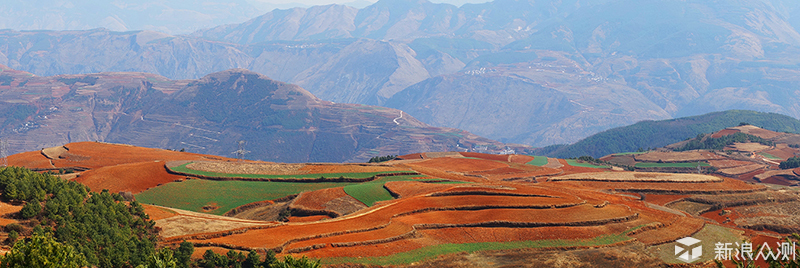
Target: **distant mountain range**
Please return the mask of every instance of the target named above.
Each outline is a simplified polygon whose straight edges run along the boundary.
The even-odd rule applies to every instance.
[[[601,131],[645,120],[660,120],[732,109],[745,109],[800,117],[800,56],[800,2],[787,0],[684,1],[588,0],[542,1],[502,0],[459,7],[420,0],[383,0],[361,9],[340,5],[274,10],[240,24],[227,24],[194,32],[188,36],[176,36],[153,32],[113,32],[105,30],[50,32],[21,32],[8,30],[0,32],[0,64],[44,76],[108,71],[149,72],[175,79],[196,79],[209,73],[243,67],[281,81],[297,84],[323,99],[341,103],[380,105],[404,110],[427,124],[463,129],[498,141],[538,146],[571,143]]]
[[[598,158],[609,154],[625,152],[635,152],[642,149],[658,148],[689,139],[694,138],[699,134],[706,134],[713,133],[726,128],[738,126],[743,123],[749,124],[769,130],[779,132],[800,133],[800,120],[780,114],[740,110],[731,110],[720,112],[715,112],[697,116],[657,121],[644,121],[628,126],[620,127],[601,132],[569,145],[556,145],[537,149],[534,153],[563,158],[578,157],[586,155]]]
[[[14,153],[79,141],[103,141],[227,156],[232,156],[240,140],[246,141],[247,159],[288,162],[364,162],[374,156],[397,155],[430,151],[461,151],[474,148],[498,152],[505,149],[505,145],[458,129],[431,127],[396,109],[355,104],[338,104],[322,100],[298,86],[272,80],[263,75],[240,69],[235,69],[211,74],[197,80],[170,80],[158,75],[143,73],[110,73],[40,77],[0,66],[0,122],[2,126],[1,138],[9,142]],[[530,150],[528,146],[514,146],[521,154]]]

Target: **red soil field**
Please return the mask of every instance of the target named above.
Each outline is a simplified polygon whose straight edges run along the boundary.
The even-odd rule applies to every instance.
[[[779,176],[773,176],[760,181],[763,183],[774,184],[776,185],[789,186],[797,185],[798,181],[790,180],[786,178]]]
[[[724,129],[722,130],[717,132],[711,135],[712,138],[718,138],[736,133],[740,132],[739,130],[735,129]]]
[[[343,187],[339,187],[335,188],[331,188],[314,191],[300,194],[291,205],[298,206],[310,209],[317,210],[325,210],[325,204],[330,201],[337,198],[344,197],[348,196],[343,189]]]
[[[663,206],[668,203],[671,202],[684,198],[689,197],[689,195],[673,195],[653,194],[646,194],[644,200],[647,202]]]
[[[757,182],[754,178],[755,176],[765,172],[767,170],[760,169],[752,172],[743,174],[738,176],[737,179],[742,181],[749,182]]]
[[[375,240],[389,238],[403,235],[413,231],[413,227],[411,225],[400,222],[394,222],[383,228],[365,232],[346,234],[330,237],[320,238],[294,243],[287,249],[307,247],[313,245],[327,243],[325,244],[336,243],[343,243]]]
[[[79,166],[90,168],[96,168],[115,165],[142,162],[151,162],[157,160],[167,161],[180,160],[202,160],[237,161],[235,159],[183,152],[179,152],[167,150],[137,147],[126,145],[113,144],[94,142],[78,142],[64,145],[68,150],[68,155],[78,156],[79,161],[73,161],[62,159],[53,160],[56,165],[60,167]]]
[[[707,218],[713,220],[721,225],[735,228],[736,226],[734,222],[737,219],[741,216],[739,212],[731,209],[726,209],[731,212],[725,215],[719,215],[722,210],[721,208],[720,210],[716,210],[707,212],[700,215],[702,217]],[[731,220],[726,223],[722,223],[729,219]]]
[[[397,158],[404,160],[408,160],[423,159],[423,154],[421,153],[414,153],[416,154],[411,154],[399,156]]]
[[[706,221],[690,217],[678,217],[676,221],[664,227],[646,231],[631,235],[641,242],[647,245],[652,245],[665,243],[674,241],[683,237],[690,236],[700,230],[704,225]]]
[[[55,168],[47,158],[39,151],[32,152],[26,152],[8,156],[8,166],[16,166],[29,168],[34,169],[42,169]]]
[[[476,159],[443,157],[412,163],[406,164],[413,167],[415,166],[428,167],[446,171],[467,172],[473,172],[493,169],[505,167],[509,166],[503,163]]]
[[[450,228],[435,230],[421,230],[420,232],[444,243],[464,243],[485,242],[500,241],[504,242],[517,241],[537,240],[576,239],[591,239],[600,235],[620,233],[618,232],[610,232],[606,228],[595,226],[577,227],[559,226],[557,227],[525,228],[489,228],[481,227],[459,228]]]
[[[191,257],[193,259],[202,259],[205,252],[209,249],[218,254],[225,255],[231,250],[229,249],[228,249],[220,247],[195,247],[193,253]],[[263,252],[259,252],[259,253],[263,255]]]
[[[145,212],[150,218],[150,219],[155,221],[158,220],[167,218],[178,215],[176,212],[160,207],[144,204],[142,204],[143,207]]]
[[[382,165],[356,165],[344,164],[340,165],[334,164],[308,164],[299,169],[303,173],[347,173],[370,172],[395,171],[400,169],[393,167]]]
[[[608,205],[602,208],[596,208],[590,205],[582,205],[566,208],[544,209],[489,209],[473,211],[435,211],[416,214],[395,218],[395,221],[406,223],[410,225],[417,224],[433,223],[452,224],[461,224],[478,223],[490,221],[531,222],[538,222],[559,223],[602,220],[621,217],[625,217],[634,214],[629,208],[618,205]]]
[[[748,165],[753,164],[753,162],[745,161],[733,160],[728,159],[724,160],[710,160],[708,161],[710,165],[721,169]]]
[[[491,175],[503,174],[516,173],[521,173],[525,171],[523,170],[510,167],[501,167],[503,168],[499,168],[488,170],[473,172],[470,174]]]
[[[480,159],[499,161],[504,162],[510,162],[509,159],[509,155],[486,154],[482,153],[468,152],[461,152],[459,153],[465,157],[481,158]]]
[[[573,199],[576,197],[570,193],[566,193],[560,189],[549,188],[519,184],[491,183],[486,183],[488,184],[455,186],[447,190],[441,191],[436,194],[446,195],[452,193],[468,193],[476,195],[481,195],[477,192],[499,193],[504,194],[531,195],[548,196]]]
[[[385,186],[387,188],[392,192],[398,194],[401,198],[424,194],[431,193],[454,187],[453,184],[447,184],[427,183],[412,181],[392,181],[386,183]]]
[[[311,216],[301,217],[292,216],[288,218],[289,223],[290,222],[314,222],[326,219],[332,219],[328,216],[326,215],[315,215]]]
[[[86,185],[93,191],[99,192],[107,188],[111,193],[126,192],[130,192],[136,194],[156,186],[185,178],[185,176],[171,174],[167,172],[163,162],[151,162],[146,162],[127,164],[123,164],[99,168],[83,172],[75,181]]]
[[[721,193],[727,191],[751,191],[764,189],[764,186],[748,184],[742,181],[728,178],[723,178],[723,182],[707,183],[655,183],[633,182],[608,182],[586,181],[566,181],[546,182],[549,183],[564,183],[565,185],[560,187],[583,187],[597,189],[607,189],[621,191],[625,191],[629,190],[636,191],[645,191],[668,192],[678,194],[693,192],[699,193],[703,192],[714,193]]]
[[[312,224],[280,226],[268,229],[252,230],[242,234],[238,234],[207,240],[213,242],[227,244],[234,244],[249,247],[262,247],[271,248],[279,246],[285,242],[294,239],[316,235],[323,234],[370,228],[376,228],[389,223],[389,219],[395,215],[432,207],[448,208],[482,206],[524,206],[539,205],[550,206],[560,204],[573,204],[581,201],[573,198],[518,197],[500,196],[452,196],[430,197],[417,196],[398,200],[388,205],[372,209],[359,215],[345,217],[340,220],[335,219]]]
[[[461,175],[435,168],[416,165],[417,162],[413,163],[407,163],[396,165],[402,168],[411,169],[421,174],[431,177],[452,180],[470,182],[484,182],[485,179],[477,177]]]
[[[403,239],[387,243],[374,244],[370,245],[363,245],[343,248],[331,247],[329,246],[321,249],[300,253],[300,255],[305,255],[314,258],[331,257],[336,256],[351,257],[374,256],[386,256],[401,252],[417,249],[438,244],[439,242],[424,236],[410,239]]]
[[[577,167],[569,165],[564,159],[558,159],[559,162],[564,166],[560,169],[564,171],[563,175],[567,175],[572,174],[581,173],[598,172],[607,171],[607,169],[602,169],[583,167]]]
[[[800,176],[800,168],[795,168],[793,171],[794,174]]]
[[[534,158],[533,156],[523,155],[511,155],[509,161],[513,163],[525,164],[535,159]]]
[[[19,212],[22,208],[24,206],[16,206],[6,203],[0,203],[0,225],[4,226],[13,223],[18,223],[18,220],[9,218],[11,216],[8,214],[13,214]]]

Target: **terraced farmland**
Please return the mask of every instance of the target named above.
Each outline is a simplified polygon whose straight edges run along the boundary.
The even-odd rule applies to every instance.
[[[322,259],[324,264],[349,263],[387,265],[403,265],[413,262],[434,263],[433,258],[446,254],[492,250],[523,252],[540,248],[565,252],[591,247],[599,252],[631,246],[649,250],[704,230],[715,221],[730,228],[789,230],[797,221],[796,213],[797,193],[788,190],[774,191],[767,187],[717,175],[710,175],[620,171],[567,160],[540,157],[449,152],[412,155],[405,160],[394,160],[379,164],[293,164],[215,161],[211,156],[182,155],[176,152],[132,148],[145,154],[132,162],[112,157],[107,166],[80,146],[67,145],[75,150],[49,149],[50,160],[40,152],[11,159],[15,161],[30,160],[33,166],[49,165],[54,168],[85,165],[89,169],[76,179],[97,190],[131,191],[139,202],[159,205],[145,207],[161,230],[161,246],[175,246],[185,240],[194,244],[197,251],[211,250],[222,253],[230,249],[244,251],[274,251],[280,255],[299,254]],[[705,159],[679,162],[651,163],[654,168],[694,168],[709,161],[721,169],[750,168],[746,158],[729,159],[721,153],[691,152],[686,156]],[[649,152],[624,156],[634,162],[634,157],[671,158],[682,155]],[[129,148],[114,145],[90,144],[104,154]],[[763,175],[778,174],[790,176],[795,172],[777,170]],[[730,216],[719,216],[722,210],[732,211]]]

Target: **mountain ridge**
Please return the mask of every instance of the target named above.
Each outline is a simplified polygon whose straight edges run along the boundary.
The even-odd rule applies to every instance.
[[[744,123],[749,124],[777,132],[787,132],[800,133],[800,120],[780,114],[741,110],[728,110],[730,111],[715,112],[702,115],[657,121],[643,121],[627,126],[615,128],[598,133],[573,144],[567,145],[557,145],[536,149],[534,153],[563,158],[577,157],[586,155],[598,158],[607,155],[615,153],[632,152],[642,149],[657,148],[694,138],[699,134],[710,134],[729,127],[734,127]]]
[[[396,155],[435,150],[445,151],[464,150],[477,146],[500,151],[507,145],[456,129],[432,127],[398,110],[382,107],[335,103],[322,100],[299,86],[272,80],[263,75],[242,69],[232,69],[210,74],[198,80],[170,80],[161,76],[144,73],[105,73],[48,77],[37,77],[25,72],[9,70],[0,73],[13,78],[0,86],[0,111],[4,111],[0,119],[3,124],[2,138],[10,142],[12,152],[55,146],[71,142],[93,140],[159,148],[184,149],[194,152],[227,155],[234,151],[239,140],[247,140],[248,158],[284,162],[363,162],[375,156],[392,154]],[[528,146],[512,146],[522,151],[528,150]]]

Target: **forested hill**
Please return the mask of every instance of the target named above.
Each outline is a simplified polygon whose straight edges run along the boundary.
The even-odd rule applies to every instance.
[[[612,129],[593,135],[571,145],[557,145],[536,149],[538,154],[561,158],[576,157],[586,155],[598,157],[614,153],[635,151],[641,148],[652,148],[661,147],[694,137],[701,133],[711,133],[729,127],[733,127],[745,122],[766,129],[779,132],[785,132],[800,133],[800,120],[784,115],[773,113],[766,113],[744,110],[729,110],[696,116],[657,121],[644,121],[631,125]]]

